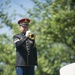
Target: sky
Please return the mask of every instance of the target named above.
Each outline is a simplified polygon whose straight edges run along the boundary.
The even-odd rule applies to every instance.
[[[0,0],[0,4],[3,3],[3,8],[5,8],[5,12],[8,12],[9,15],[11,15],[15,9],[16,11],[16,13],[28,15],[26,12],[28,9],[32,9],[34,5],[34,3],[30,0],[10,0],[11,2],[7,7],[5,4],[6,3],[4,2],[9,1],[9,0]],[[19,6],[20,4],[24,6],[26,11],[23,10],[25,9],[23,9]],[[20,17],[17,18],[16,16],[17,20],[21,19],[20,18]],[[11,6],[9,9],[8,6]]]
[[[0,5],[3,4],[2,8],[5,9],[4,12],[5,13],[9,12],[8,13],[9,17],[12,13],[13,15],[13,11],[16,10],[16,13],[24,15],[29,15],[25,12],[29,9],[32,9],[34,7],[34,3],[30,0],[0,0]],[[1,29],[0,30],[0,34],[5,33],[5,32],[8,33],[9,29],[5,27]],[[16,20],[13,20],[13,22],[18,23],[16,22],[22,18],[17,16],[16,16]],[[7,1],[11,1],[11,3],[10,4],[6,6],[5,3]],[[23,10],[25,9],[23,9],[19,6],[20,4],[24,6],[26,11]],[[9,7],[10,5],[10,9]],[[0,8],[0,10],[1,10],[1,9]]]

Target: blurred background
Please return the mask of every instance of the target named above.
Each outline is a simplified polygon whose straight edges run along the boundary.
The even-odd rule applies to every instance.
[[[35,68],[35,74],[38,75],[59,75],[59,72],[60,68],[68,64],[75,62],[75,28],[75,0],[0,0],[0,75],[16,75],[15,68],[15,56],[16,52],[15,51],[15,46],[14,46],[12,37],[16,34],[19,33],[19,24],[18,26],[17,21],[23,18],[29,18],[31,20],[29,28],[30,28],[30,30],[36,34],[36,44],[38,52],[38,66],[36,70]]]

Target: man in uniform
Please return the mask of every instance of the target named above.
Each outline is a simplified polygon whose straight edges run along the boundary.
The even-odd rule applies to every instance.
[[[30,21],[28,18],[24,18],[20,20],[19,19],[18,24],[19,24],[21,33],[17,34],[13,36],[13,40],[16,48],[16,74],[19,75],[34,75],[34,66],[37,65],[37,50],[35,44],[35,39],[33,39],[29,38],[29,33],[28,28]]]

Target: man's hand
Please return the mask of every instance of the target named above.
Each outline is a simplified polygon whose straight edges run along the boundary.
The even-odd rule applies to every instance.
[[[26,35],[24,36],[28,37],[31,32],[29,29],[27,32],[26,30]]]

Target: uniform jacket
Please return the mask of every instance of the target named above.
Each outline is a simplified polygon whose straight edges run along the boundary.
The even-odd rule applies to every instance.
[[[19,34],[18,34],[14,36],[13,35],[13,40],[16,47],[16,66],[32,66],[37,65],[37,50],[35,46],[35,40],[33,40],[27,37],[22,33],[21,33]]]

